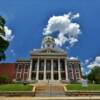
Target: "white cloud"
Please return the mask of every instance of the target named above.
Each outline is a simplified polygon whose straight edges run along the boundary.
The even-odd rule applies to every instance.
[[[75,19],[80,17],[80,14],[78,13],[74,15],[73,15],[71,19]]]
[[[85,69],[85,68],[81,66],[81,70],[83,75],[85,75],[86,74]]]
[[[97,56],[94,61],[90,63],[87,67],[87,68],[91,69],[96,66],[100,66],[100,56]]]
[[[67,42],[71,45],[74,45],[77,41],[78,43],[78,36],[81,32],[80,31],[80,25],[74,22],[72,22],[74,18],[75,19],[80,17],[79,13],[78,13],[74,15],[71,14],[73,13],[67,13],[69,14],[65,14],[61,16],[53,16],[49,19],[48,24],[44,30],[43,35],[53,34],[51,33],[58,31],[58,35],[55,39],[56,44],[60,46],[61,46]]]
[[[84,72],[84,68],[82,67],[81,66],[81,71]]]
[[[90,58],[88,59],[87,59],[82,62],[81,63],[81,70],[83,75],[87,75],[90,71],[91,70],[86,70],[86,66],[90,63],[91,58]]]
[[[11,52],[14,57],[16,54],[14,50],[12,49],[11,48]]]
[[[87,59],[82,62],[81,63],[82,66],[87,66],[90,62],[91,58]]]
[[[3,36],[4,35],[0,35],[4,40],[11,41],[14,37],[12,34],[12,30],[10,29],[6,26],[4,26],[5,35]]]
[[[90,59],[86,59],[85,61],[85,65],[89,63],[90,61]]]
[[[78,57],[69,57],[70,60],[78,60]]]

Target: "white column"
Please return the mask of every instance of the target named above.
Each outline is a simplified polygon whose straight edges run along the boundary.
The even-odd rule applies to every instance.
[[[44,59],[44,80],[46,80],[46,59]]]
[[[23,64],[22,63],[20,67],[22,67],[18,69],[21,69],[20,74],[20,78],[22,81],[22,77],[23,73],[22,75]]]
[[[61,68],[60,59],[58,59],[58,70],[59,80],[61,80],[61,71],[60,68],[61,70],[60,66]]]
[[[51,59],[51,78],[52,82],[54,79],[53,68],[53,59]]]
[[[31,77],[32,69],[32,60],[30,61],[30,65],[29,72],[28,81],[31,81]]]
[[[67,59],[65,59],[65,69],[66,81],[69,81],[68,76],[67,64]]]
[[[22,67],[24,67],[23,70],[23,79],[21,80],[24,80],[25,69],[26,67],[26,62],[25,65]]]
[[[37,67],[36,76],[36,80],[39,80],[39,57],[37,60]]]
[[[71,64],[72,76],[73,81],[74,79],[74,75],[73,64]]]

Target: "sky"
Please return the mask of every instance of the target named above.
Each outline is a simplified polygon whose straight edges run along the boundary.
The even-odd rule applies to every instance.
[[[41,47],[41,42],[43,38],[44,34],[49,34],[53,36],[55,38],[57,45],[64,49],[66,51],[69,58],[72,59],[78,58],[80,60],[83,72],[88,73],[89,69],[93,68],[94,65],[100,65],[100,14],[100,10],[99,12],[100,6],[100,0],[0,0],[0,15],[4,17],[6,21],[6,25],[5,28],[10,36],[11,34],[11,39],[9,39],[10,43],[9,47],[6,52],[6,56],[7,56],[6,60],[1,62],[15,62],[17,58],[28,58],[29,56],[30,51]]]

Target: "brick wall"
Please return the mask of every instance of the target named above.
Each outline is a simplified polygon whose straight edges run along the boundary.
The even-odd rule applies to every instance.
[[[15,77],[15,63],[1,63],[0,66],[0,76],[3,75],[7,75],[9,79],[9,80],[13,80]]]

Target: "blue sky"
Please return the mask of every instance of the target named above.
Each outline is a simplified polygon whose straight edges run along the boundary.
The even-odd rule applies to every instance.
[[[15,62],[17,58],[27,58],[29,57],[29,53],[32,49],[36,48],[40,48],[42,39],[43,37],[43,30],[46,26],[48,23],[49,18],[53,16],[53,15],[57,16],[61,16],[70,12],[71,12],[74,14],[78,13],[80,14],[80,18],[73,20],[80,25],[81,35],[79,35],[78,40],[78,41],[74,46],[67,50],[65,47],[66,45],[67,44],[63,45],[63,47],[67,52],[69,56],[74,57],[78,57],[82,63],[85,63],[86,60],[89,60],[89,62],[93,62],[97,56],[100,56],[100,11],[99,12],[100,6],[100,0],[0,0],[0,15],[4,17],[6,20],[6,25],[12,30],[14,37],[13,39],[10,43],[10,45],[7,51],[6,52],[7,58],[5,62]],[[87,67],[84,65],[85,70],[87,70]]]

